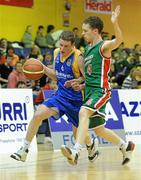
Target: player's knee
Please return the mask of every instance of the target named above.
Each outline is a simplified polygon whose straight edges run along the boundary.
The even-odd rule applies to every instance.
[[[79,115],[79,119],[84,120],[84,121],[88,119],[89,117],[88,110],[82,107],[80,110]]]
[[[44,120],[43,115],[42,113],[38,112],[37,111],[34,115],[33,120],[34,118],[34,121],[42,122]]]

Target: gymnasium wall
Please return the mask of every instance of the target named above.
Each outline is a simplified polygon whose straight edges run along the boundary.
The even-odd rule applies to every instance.
[[[63,27],[63,14],[65,11],[64,4],[65,0],[34,0],[34,6],[31,8],[25,8],[10,6],[6,6],[0,5],[0,38],[5,36],[8,40],[13,41],[15,40],[20,41],[23,33],[25,29],[26,25],[33,25],[33,36],[35,36],[38,25],[44,25],[45,27],[49,24],[54,24],[56,27],[56,29],[65,29],[63,30],[71,29],[75,26],[81,29],[81,24],[84,18],[91,15],[98,15],[104,20],[105,24],[104,30],[110,33],[111,36],[114,32],[110,20],[110,15],[97,14],[84,12],[84,6],[83,4],[84,0],[70,0],[72,7],[70,13],[70,27]],[[121,15],[119,21],[121,28],[123,32],[125,44],[126,47],[132,47],[136,43],[140,43],[141,39],[141,28],[140,24],[141,14],[141,0],[113,0],[113,8],[118,4],[122,5],[121,6]]]

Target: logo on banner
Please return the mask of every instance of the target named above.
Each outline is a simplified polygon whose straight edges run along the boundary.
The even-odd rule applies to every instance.
[[[0,153],[10,153],[11,151],[15,152],[20,145],[21,147],[21,143],[23,143],[24,139],[29,123],[33,116],[34,111],[33,106],[33,97],[32,90],[30,89],[0,89],[0,95],[1,93],[0,100],[0,144],[1,148],[0,149]],[[34,151],[35,152],[37,151],[36,140],[36,138],[34,138],[31,144],[30,152]]]
[[[85,0],[85,11],[90,12],[101,13],[106,14],[110,14],[112,10],[112,0]]]
[[[20,131],[24,131],[24,133],[27,129],[28,121],[27,123],[28,117],[28,112],[27,114],[28,105],[30,102],[31,101],[29,97],[27,95],[25,98],[25,102],[4,102],[0,103],[0,133],[3,132],[15,132],[15,131],[19,132]]]
[[[127,117],[137,117],[141,116],[141,108],[140,110],[141,106],[141,102],[139,101],[140,102],[136,101],[129,101],[128,103],[122,102],[121,103],[121,109],[122,115],[126,116]]]

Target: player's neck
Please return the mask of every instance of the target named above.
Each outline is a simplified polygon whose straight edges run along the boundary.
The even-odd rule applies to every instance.
[[[74,51],[75,48],[72,48],[70,52],[67,54],[63,56],[61,54],[61,60],[63,61],[67,59]]]
[[[94,39],[93,40],[91,44],[91,46],[95,46],[97,44],[101,41],[103,40],[101,39],[103,38],[99,37]]]

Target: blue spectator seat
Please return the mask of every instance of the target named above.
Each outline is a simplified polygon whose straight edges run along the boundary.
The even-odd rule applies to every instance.
[[[49,52],[53,55],[54,48],[40,48],[41,52],[41,53],[43,56],[48,52]]]
[[[16,54],[20,57],[25,55],[24,54],[23,48],[14,48],[15,54]]]
[[[30,56],[29,55],[31,52],[31,48],[25,48],[23,49],[24,55],[24,57]]]

